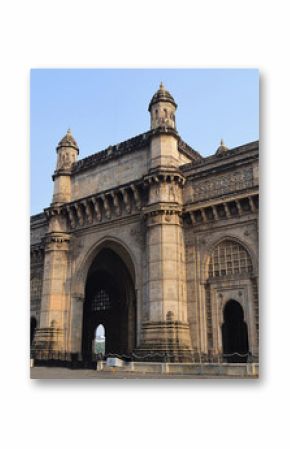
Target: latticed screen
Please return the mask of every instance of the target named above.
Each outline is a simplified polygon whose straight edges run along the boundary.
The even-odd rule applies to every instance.
[[[237,274],[252,271],[252,265],[250,257],[248,253],[243,246],[231,240],[226,240],[228,241],[221,242],[215,249],[210,259],[209,268],[209,277],[216,277],[225,276],[231,274]]]
[[[93,298],[92,301],[92,311],[101,311],[108,310],[110,307],[110,299],[108,294],[105,290],[101,289],[100,289]]]

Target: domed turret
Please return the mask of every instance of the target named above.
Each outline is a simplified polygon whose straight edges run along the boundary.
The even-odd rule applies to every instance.
[[[149,104],[148,110],[151,115],[151,130],[162,126],[176,129],[175,128],[175,113],[177,106],[171,94],[166,90],[164,86],[161,81],[160,87],[157,92],[153,96]]]
[[[56,150],[58,155],[57,162],[57,170],[66,170],[71,168],[73,163],[76,162],[77,156],[79,153],[79,149],[76,141],[72,135],[69,128],[66,134],[60,141],[57,146]]]
[[[66,135],[62,138],[58,144],[56,149],[57,153],[57,162],[56,169],[53,175],[54,185],[53,204],[69,202],[71,195],[71,182],[70,177],[72,173],[73,164],[77,161],[77,156],[79,153],[79,149],[78,145],[76,141],[72,135],[69,128]]]
[[[226,154],[229,150],[229,149],[224,143],[223,139],[221,139],[220,144],[220,145],[217,150],[215,154],[219,156]]]
[[[174,100],[174,99],[170,93],[165,88],[162,82],[161,82],[158,90],[153,96],[150,102],[148,110],[150,111],[152,106],[153,105],[161,101],[163,102],[167,102],[172,103],[177,109],[177,105]]]
[[[75,148],[79,154],[79,148],[76,141],[72,135],[70,129],[68,129],[66,134],[59,142],[57,146],[57,150],[62,147],[68,147]]]

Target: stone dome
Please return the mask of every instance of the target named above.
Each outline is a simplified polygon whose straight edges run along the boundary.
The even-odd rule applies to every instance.
[[[77,143],[73,136],[72,137],[71,131],[69,128],[66,134],[60,141],[57,146],[57,149],[61,147],[72,147],[79,151],[79,148]]]
[[[162,85],[162,81],[158,90],[153,96],[149,104],[148,110],[150,111],[152,106],[157,103],[160,102],[169,102],[175,106],[175,108],[177,108],[177,104],[175,103],[174,99],[170,93],[165,89],[163,83]]]

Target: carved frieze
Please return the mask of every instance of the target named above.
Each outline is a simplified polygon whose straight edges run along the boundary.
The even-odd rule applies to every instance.
[[[244,189],[249,188],[253,186],[253,174],[252,167],[251,167],[222,175],[217,176],[214,178],[204,181],[192,182],[192,201],[198,201],[219,196],[232,192],[235,192]]]

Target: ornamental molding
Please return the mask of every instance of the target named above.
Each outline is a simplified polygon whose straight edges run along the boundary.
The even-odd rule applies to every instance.
[[[193,204],[187,206],[183,208],[183,216],[186,222],[192,225],[199,225],[213,222],[215,221],[246,216],[250,214],[258,215],[259,205],[259,196],[257,192],[251,192],[238,197],[237,195],[225,198],[204,204],[202,203],[197,205]]]
[[[97,193],[88,197],[84,198],[68,203],[61,204],[57,203],[53,204],[48,208],[44,212],[47,219],[57,216],[64,217],[67,221],[68,229],[72,230],[97,223],[106,222],[137,213],[141,213],[143,203],[146,202],[147,186],[143,184],[143,179],[139,181],[118,187],[110,190]]]
[[[191,201],[194,202],[216,197],[241,190],[252,188],[254,186],[253,171],[253,167],[247,167],[242,169],[236,170],[233,172],[220,174],[213,177],[208,178],[205,180],[200,180],[200,179],[189,181],[192,191],[191,197]]]

